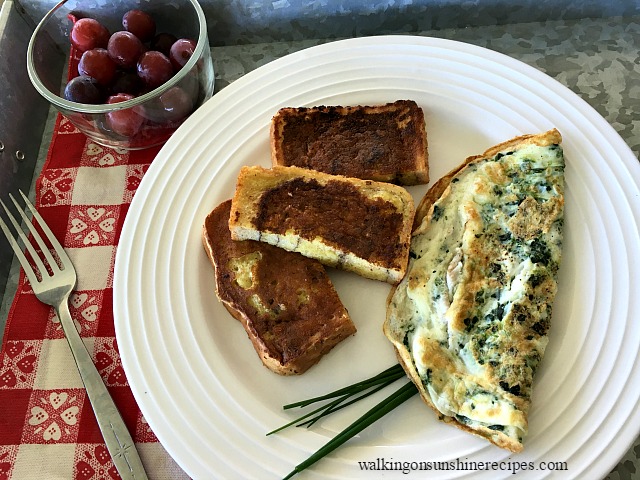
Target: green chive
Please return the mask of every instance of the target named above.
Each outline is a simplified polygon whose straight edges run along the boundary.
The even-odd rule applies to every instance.
[[[318,411],[324,410],[323,412],[315,417],[297,425],[298,426],[306,425],[308,427],[312,426],[316,421],[325,416],[337,411],[350,405],[379,391],[397,380],[395,378],[387,383],[384,383],[373,389],[357,397],[346,403],[341,403],[345,398],[341,398],[339,402],[334,402],[322,408],[315,410],[314,413]],[[302,420],[303,418],[298,419]]]
[[[356,393],[372,386],[374,386],[387,380],[392,377],[399,378],[405,375],[404,371],[400,365],[397,364],[366,380],[355,383],[324,395],[282,406],[284,409],[288,409],[307,406],[313,403],[348,394]]]
[[[417,393],[417,389],[413,383],[409,382],[394,393],[376,405],[313,454],[306,460],[295,467],[283,480],[287,480],[306,469],[343,444],[351,438],[413,396]]]
[[[349,395],[344,395],[344,396],[328,404],[318,408],[302,416],[297,418],[290,422],[276,429],[271,431],[266,434],[268,436],[278,432],[303,420],[315,414],[324,410],[330,409],[334,406],[337,405],[349,397]]]
[[[286,405],[282,408],[289,409],[296,407],[305,407],[313,403],[338,397],[337,399],[302,416],[297,418],[286,424],[271,431],[265,435],[269,436],[293,425],[300,426],[307,425],[308,428],[321,418],[329,414],[347,406],[378,391],[394,382],[398,379],[405,376],[404,370],[397,364],[370,378],[339,389],[328,394]],[[349,398],[357,394],[373,388],[371,387],[377,387],[372,390],[346,403],[342,403]],[[298,423],[316,414],[319,414],[305,422]]]

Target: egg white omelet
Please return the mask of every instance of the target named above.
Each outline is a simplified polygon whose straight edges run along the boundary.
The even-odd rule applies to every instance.
[[[418,388],[424,401],[436,411],[440,419],[483,437],[499,446],[515,452],[522,450],[522,442],[528,428],[527,419],[534,375],[545,351],[561,256],[564,207],[564,159],[559,131],[552,130],[543,134],[522,136],[496,146],[481,155],[468,158],[464,163],[441,179],[429,190],[418,207],[411,244],[409,266],[404,278],[390,293],[384,331],[395,347],[399,360]]]

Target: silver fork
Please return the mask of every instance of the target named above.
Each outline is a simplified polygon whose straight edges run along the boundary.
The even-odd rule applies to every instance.
[[[68,256],[47,225],[22,191],[19,191],[26,205],[53,247],[60,263],[55,260],[49,249],[28,218],[25,212],[11,194],[9,196],[42,252],[51,270],[51,275],[21,227],[2,200],[0,202],[9,219],[33,260],[39,273],[39,277],[30,264],[15,238],[11,233],[6,223],[0,217],[0,226],[12,247],[21,264],[37,298],[44,303],[53,307],[56,311],[86,390],[108,450],[118,472],[123,480],[145,480],[147,476],[133,441],[84,344],[71,318],[68,303],[69,297],[76,284],[76,272]]]

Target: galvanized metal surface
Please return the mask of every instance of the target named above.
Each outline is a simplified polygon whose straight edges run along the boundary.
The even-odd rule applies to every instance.
[[[603,18],[615,16],[629,16],[640,13],[640,0],[394,0],[376,0],[372,1],[354,0],[199,0],[208,19],[209,39],[212,46],[251,44],[278,41],[295,41],[313,38],[325,39],[380,34],[411,33],[430,30],[553,20],[568,20],[580,18]],[[19,0],[29,15],[35,20],[41,19],[47,11],[56,4],[58,0]],[[120,0],[83,0],[83,4],[97,12],[108,6],[117,7]]]
[[[16,192],[18,188],[28,191],[30,186],[43,135],[43,131],[50,105],[35,91],[30,82],[26,70],[26,49],[34,27],[33,23],[18,4],[11,0],[7,0],[2,3],[0,10],[0,85],[2,89],[2,96],[0,100],[0,198],[6,198],[9,192]],[[12,255],[8,243],[0,242],[0,291],[4,291]]]

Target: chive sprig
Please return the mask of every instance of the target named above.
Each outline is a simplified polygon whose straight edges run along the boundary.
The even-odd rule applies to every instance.
[[[324,405],[268,433],[267,436],[273,434],[293,425],[309,427],[322,418],[373,394],[390,385],[405,375],[404,371],[401,366],[397,364],[370,378],[320,396],[285,405],[283,409],[301,408],[323,401],[332,400]],[[418,391],[413,382],[409,382],[374,406],[309,457],[304,461],[296,466],[283,480],[287,480],[309,467],[397,407],[416,394]]]

